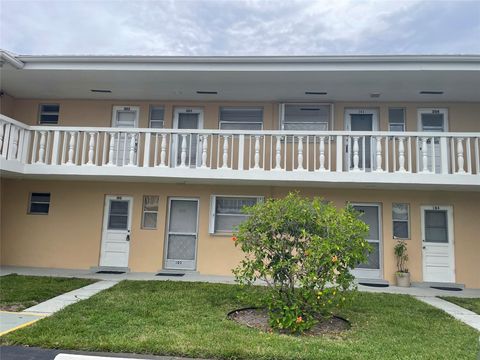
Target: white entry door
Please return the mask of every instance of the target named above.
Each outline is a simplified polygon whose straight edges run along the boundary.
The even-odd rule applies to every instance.
[[[423,281],[430,282],[455,282],[454,258],[453,217],[453,208],[450,206],[439,206],[434,205],[430,206],[422,206],[421,211],[423,262]]]
[[[418,110],[418,130],[422,132],[444,132],[448,131],[448,110],[444,108],[423,108]],[[427,140],[427,152],[428,156],[427,165],[429,171],[437,173],[441,173],[441,152],[439,139],[437,138],[432,142],[431,138]],[[422,142],[419,142],[418,161],[421,170],[423,168]]]
[[[382,279],[382,261],[381,257],[382,249],[382,241],[381,208],[379,204],[372,204],[366,203],[364,204],[352,204],[354,208],[362,214],[360,219],[369,226],[369,232],[366,239],[372,248],[372,250],[369,254],[366,262],[358,265],[354,270],[353,273],[357,278],[372,279]]]
[[[105,202],[104,216],[100,262],[100,267],[120,267],[124,268],[128,267],[130,245],[132,208],[133,198],[128,196],[115,196],[107,195]]]
[[[363,132],[378,131],[378,109],[347,109],[345,112],[345,131],[356,131]],[[373,156],[375,153],[375,142],[371,136],[363,136],[358,139],[359,157],[359,167],[361,170],[370,171],[374,167],[375,157]],[[354,155],[353,148],[354,144],[354,140],[351,136],[346,146],[346,156],[345,160],[348,165],[349,169],[353,169],[354,165],[353,157]]]
[[[165,263],[165,269],[195,270],[196,266],[196,257],[198,230],[198,209],[199,203],[198,199],[178,198],[169,198],[169,203],[166,250]]]
[[[138,128],[139,112],[139,107],[135,106],[113,106],[112,127],[121,128]],[[115,135],[113,159],[113,163],[119,166],[121,166],[128,163],[129,156],[132,137],[136,135],[122,133],[116,133]],[[135,145],[135,154],[134,161],[136,164],[137,143],[138,139],[134,139]]]
[[[172,164],[177,167],[182,165],[182,152],[184,157],[184,165],[188,167],[194,167],[198,166],[201,159],[197,155],[201,146],[199,138],[197,134],[191,134],[185,133],[185,134],[174,135],[174,150],[172,153]],[[175,129],[187,130],[190,129],[203,129],[203,109],[199,108],[175,108],[174,112],[173,127]]]

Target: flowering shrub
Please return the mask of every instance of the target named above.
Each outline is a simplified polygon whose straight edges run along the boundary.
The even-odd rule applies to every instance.
[[[233,270],[237,281],[242,284],[251,284],[258,279],[265,280],[269,290],[264,300],[268,306],[270,319],[270,326],[275,329],[299,333],[311,328],[315,323],[331,316],[333,309],[341,306],[345,300],[345,291],[352,288],[354,278],[349,271],[360,263],[366,261],[369,246],[365,239],[369,227],[358,218],[358,213],[350,206],[338,210],[330,203],[325,203],[320,198],[310,199],[301,197],[294,192],[282,199],[270,199],[243,210],[251,216],[240,225],[238,231],[232,239],[245,253],[245,258],[237,268]]]

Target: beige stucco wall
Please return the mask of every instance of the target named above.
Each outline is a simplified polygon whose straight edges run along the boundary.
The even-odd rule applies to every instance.
[[[14,97],[13,97],[8,94],[3,92],[0,96],[0,113],[9,117],[14,117],[15,107],[15,101]]]
[[[224,195],[235,195],[282,196],[292,189],[278,187],[246,186],[218,186],[148,183],[51,181],[3,179],[1,186],[1,263],[5,265],[85,269],[98,266],[100,250],[104,202],[105,194],[134,196],[131,249],[129,265],[132,271],[153,272],[162,269],[167,201],[169,196],[197,197],[200,201],[197,271],[204,274],[231,274],[230,270],[243,256],[228,236],[211,236],[208,232],[210,198],[211,194]],[[384,278],[393,282],[395,269],[393,250],[391,206],[393,202],[409,202],[411,210],[411,238],[408,242],[410,259],[409,265],[413,281],[422,281],[420,205],[452,205],[454,209],[454,227],[456,267],[456,281],[480,289],[480,223],[477,218],[480,211],[480,192],[398,191],[345,189],[302,188],[301,193],[310,196],[320,196],[332,201],[338,206],[343,206],[347,201],[356,202],[378,203],[382,204]],[[142,230],[141,225],[142,195],[160,195],[158,230]],[[28,198],[31,191],[51,192],[51,206],[49,215],[27,215]]]
[[[139,127],[148,127],[149,105],[163,105],[165,109],[165,126],[168,128],[172,127],[173,108],[179,106],[200,107],[204,108],[205,128],[218,129],[218,112],[220,106],[262,106],[264,110],[264,130],[278,129],[279,124],[278,115],[279,102],[236,102],[160,101],[72,100],[15,99],[12,103],[13,111],[9,109],[10,116],[25,123],[32,125],[38,123],[38,114],[39,104],[46,103],[55,103],[60,104],[60,111],[59,126],[99,126],[106,127],[111,126],[113,106],[140,106],[140,112]],[[417,131],[417,108],[447,108],[449,112],[449,130],[456,132],[480,131],[480,121],[478,115],[480,111],[480,103],[464,103],[438,102],[434,103],[420,102],[335,102],[334,107],[334,123],[333,130],[344,130],[344,114],[346,108],[376,108],[379,112],[380,130],[384,131],[388,130],[388,108],[393,107],[402,107],[406,109],[407,131]]]

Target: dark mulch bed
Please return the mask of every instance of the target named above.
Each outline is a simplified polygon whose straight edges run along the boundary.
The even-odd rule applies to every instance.
[[[246,308],[233,311],[228,314],[228,318],[240,324],[266,332],[270,332],[274,331],[269,325],[269,318],[267,309],[251,308]],[[346,330],[350,329],[350,324],[346,319],[335,316],[331,318],[318,323],[311,329],[305,332],[304,335],[316,336],[325,335],[338,335]],[[287,333],[289,332],[281,331],[283,333]]]

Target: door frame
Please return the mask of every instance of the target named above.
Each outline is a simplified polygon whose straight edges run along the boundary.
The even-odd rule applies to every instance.
[[[377,207],[378,217],[379,239],[379,269],[374,269],[354,268],[353,273],[356,278],[365,279],[380,280],[384,279],[384,258],[383,254],[384,250],[383,239],[383,225],[382,216],[383,212],[382,207],[382,203],[370,202],[348,202],[349,205],[356,206],[361,206],[370,207],[374,206]]]
[[[419,132],[423,132],[422,127],[421,115],[424,114],[431,114],[436,113],[445,115],[444,116],[444,132],[448,132],[449,130],[448,108],[445,108],[435,107],[433,108],[417,108],[417,129]]]
[[[202,130],[204,127],[204,107],[174,107],[173,116],[172,129],[178,129],[179,118],[179,114],[182,113],[199,114],[198,119],[198,130]],[[173,139],[173,143],[171,155],[171,163],[173,167],[177,167],[177,160],[179,145],[179,135],[174,133]],[[196,160],[195,164],[190,164],[190,167],[195,167],[199,165],[199,154],[201,150],[201,140],[197,142],[196,156]]]
[[[116,127],[117,121],[117,113],[120,111],[127,111],[134,110],[136,113],[135,121],[135,125],[134,128],[138,128],[139,119],[140,107],[138,106],[133,106],[124,105],[120,106],[113,106],[111,127]]]
[[[344,113],[344,129],[349,132],[354,133],[351,129],[351,116],[356,114],[360,115],[367,114],[372,114],[372,131],[379,131],[379,109],[374,107],[363,108],[359,107],[360,108],[345,108]],[[368,170],[371,171],[376,168],[376,158],[374,155],[376,152],[376,142],[372,141],[372,146],[370,150],[371,163],[370,166],[371,166]],[[349,168],[350,152],[351,150],[348,145],[348,140],[345,145],[344,158],[344,163],[347,170],[351,170]],[[362,169],[362,171],[368,171],[366,169]]]
[[[200,198],[196,197],[188,197],[174,196],[172,197],[168,197],[167,202],[167,216],[165,230],[164,244],[163,269],[167,270],[195,271],[197,269],[198,249],[198,244],[199,222],[200,202]],[[196,222],[195,255],[194,262],[195,266],[191,269],[184,269],[176,267],[169,267],[167,263],[168,259],[168,248],[170,229],[171,203],[173,200],[188,201],[196,201],[197,205]]]
[[[450,264],[452,275],[453,282],[457,281],[456,280],[455,257],[454,231],[453,210],[453,205],[420,205],[421,215],[421,225],[422,247],[422,279],[425,279],[426,270],[425,253],[424,245],[425,243],[425,210],[442,210],[447,211],[447,222],[448,230],[449,244],[448,248],[450,257]],[[444,282],[450,282],[449,280]]]
[[[110,200],[129,200],[128,223],[128,235],[131,236],[132,222],[133,209],[133,205],[134,197],[130,195],[105,195],[104,204],[103,218],[102,227],[100,248],[99,261],[98,260],[99,267],[106,267],[102,263],[103,252],[104,248],[104,241],[106,233],[108,230],[108,225],[110,206]],[[128,255],[127,266],[128,268],[130,250],[131,244],[131,238],[128,245]],[[107,267],[112,267],[111,265]]]

